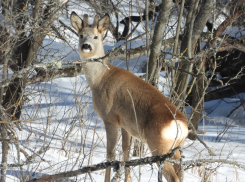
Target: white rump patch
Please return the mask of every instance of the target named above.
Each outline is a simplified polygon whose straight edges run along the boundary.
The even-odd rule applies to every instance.
[[[90,49],[83,49],[83,52],[88,53],[90,52]]]
[[[172,120],[170,125],[169,126],[162,129],[162,134],[161,132],[162,138],[172,140],[181,140],[187,137],[188,133],[188,129],[184,123],[183,125],[183,122],[179,120]]]

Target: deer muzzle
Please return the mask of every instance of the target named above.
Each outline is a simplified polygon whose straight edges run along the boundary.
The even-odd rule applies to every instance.
[[[92,49],[91,45],[89,44],[83,44],[81,49],[82,49],[83,52],[87,53],[91,51]]]

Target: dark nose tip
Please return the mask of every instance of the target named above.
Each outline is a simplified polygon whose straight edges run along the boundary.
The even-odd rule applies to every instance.
[[[90,49],[91,51],[91,46],[88,44],[83,44],[82,47],[82,49]]]

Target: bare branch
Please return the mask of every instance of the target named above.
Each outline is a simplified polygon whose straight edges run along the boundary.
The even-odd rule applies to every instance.
[[[43,176],[45,177],[35,178],[27,182],[34,182],[49,181],[56,180],[62,178],[66,178],[75,176],[90,172],[96,171],[108,168],[114,168],[116,169],[120,166],[118,165],[123,165],[126,167],[142,165],[146,164],[150,164],[155,163],[159,161],[165,161],[165,160],[173,157],[176,150],[180,148],[178,147],[177,147],[172,150],[172,151],[165,155],[160,155],[149,157],[133,160],[123,162],[124,164],[120,164],[123,163],[119,161],[113,161],[101,163],[94,165],[82,168],[74,171],[70,171],[57,174],[53,175]]]
[[[18,167],[26,165],[34,164],[35,163],[39,163],[43,161],[26,161],[28,162],[24,162],[12,164],[0,164],[0,168],[11,168]]]

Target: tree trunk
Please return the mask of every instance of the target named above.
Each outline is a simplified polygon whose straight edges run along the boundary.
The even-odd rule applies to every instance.
[[[186,25],[185,34],[182,41],[180,54],[182,54],[190,59],[194,56],[196,45],[197,47],[197,42],[207,22],[211,12],[213,5],[213,0],[204,0],[200,6],[200,10],[197,14],[198,8],[198,1],[192,1],[188,15]],[[177,94],[178,99],[176,103],[178,107],[184,106],[184,103],[187,96],[187,88],[189,84],[190,80],[190,75],[181,71],[177,71],[176,76],[176,84],[175,91]],[[198,108],[198,112],[194,114],[194,118],[191,120],[197,128],[203,107],[201,103],[200,106],[197,106],[197,102],[192,101],[192,108]],[[203,78],[199,78],[198,81],[194,87],[194,100],[198,100],[202,94],[202,90],[203,84],[198,84],[203,82]],[[180,62],[178,67],[192,73],[193,63],[188,60],[183,60],[185,61]]]
[[[203,92],[204,94],[206,86],[205,81],[205,79],[203,75],[199,76],[193,88],[193,96],[191,105],[192,107],[192,116],[191,121],[196,130],[198,129],[198,125],[202,116],[202,112],[204,108],[204,97]],[[233,16],[230,17],[222,23],[215,33],[214,36],[218,36],[220,34],[231,24],[232,20],[233,20],[239,17],[243,12],[242,12],[239,10],[235,12]],[[206,4],[208,5],[203,7],[200,11],[202,13],[199,21],[201,21],[202,17],[204,18],[206,13],[212,10],[212,5]],[[200,63],[196,64],[197,69],[199,66],[200,68],[200,73],[204,73],[205,71],[205,62],[206,58],[204,57]]]
[[[2,141],[2,163],[5,167],[1,169],[1,182],[6,182],[6,177],[7,165],[8,159],[7,161],[8,153],[8,141]],[[1,138],[2,139],[4,140],[8,138],[7,130],[5,126],[7,124],[0,124]]]
[[[180,54],[182,54],[186,57],[188,58],[192,58],[194,51],[192,47],[193,47],[192,37],[194,33],[193,26],[194,28],[194,23],[198,6],[199,2],[199,0],[195,2],[191,0],[191,2],[187,18],[186,25],[185,33],[182,41],[181,46]],[[189,83],[190,77],[191,76],[187,73],[183,72],[177,72],[176,76],[176,85],[175,90],[177,94],[178,99],[176,103],[177,107],[179,107],[179,108],[184,105],[183,101],[185,100],[186,92]],[[184,60],[177,66],[182,69],[186,70],[188,72],[192,72],[193,63],[191,63],[185,60]]]
[[[148,79],[148,82],[154,85],[154,80],[156,75],[157,65],[157,60],[159,57],[159,56],[161,49],[163,34],[164,33],[166,24],[169,19],[170,13],[173,5],[172,0],[163,0],[162,3],[159,14],[157,18],[156,24],[154,32],[153,39],[150,50],[151,50],[149,58],[148,72],[149,70],[147,81]]]
[[[195,83],[194,84],[192,93],[193,91],[193,96],[191,104],[192,108],[192,116],[191,121],[193,125],[196,130],[198,129],[198,125],[204,108],[204,97],[203,92],[205,91],[204,89],[206,85],[205,84],[205,76],[199,74],[199,75]],[[201,68],[202,72],[204,72],[203,67]]]
[[[27,38],[23,35],[19,35],[19,40],[14,46],[13,54],[12,58],[15,62],[17,66],[13,66],[14,71],[18,71],[27,66],[31,65],[36,55],[36,53],[42,43],[43,40],[50,29],[56,17],[59,8],[57,3],[57,7],[54,7],[53,4],[55,2],[50,1],[43,13],[43,17],[38,17],[38,14],[36,13],[33,14],[34,23],[36,23],[37,19],[40,18],[39,22],[40,22],[38,30],[35,25],[31,26],[32,30]],[[16,78],[13,83],[9,85],[7,89],[5,98],[3,104],[6,109],[7,113],[16,119],[20,119],[22,104],[22,98],[25,90],[27,77],[28,77],[28,73],[19,78]],[[17,30],[23,31],[25,27],[24,23],[26,18],[24,13],[22,12],[23,16],[18,16],[17,23]],[[21,0],[20,0],[15,4],[16,14],[20,13],[19,11],[23,10],[25,3]],[[34,12],[39,11],[38,8],[40,8],[40,1],[36,1]]]

